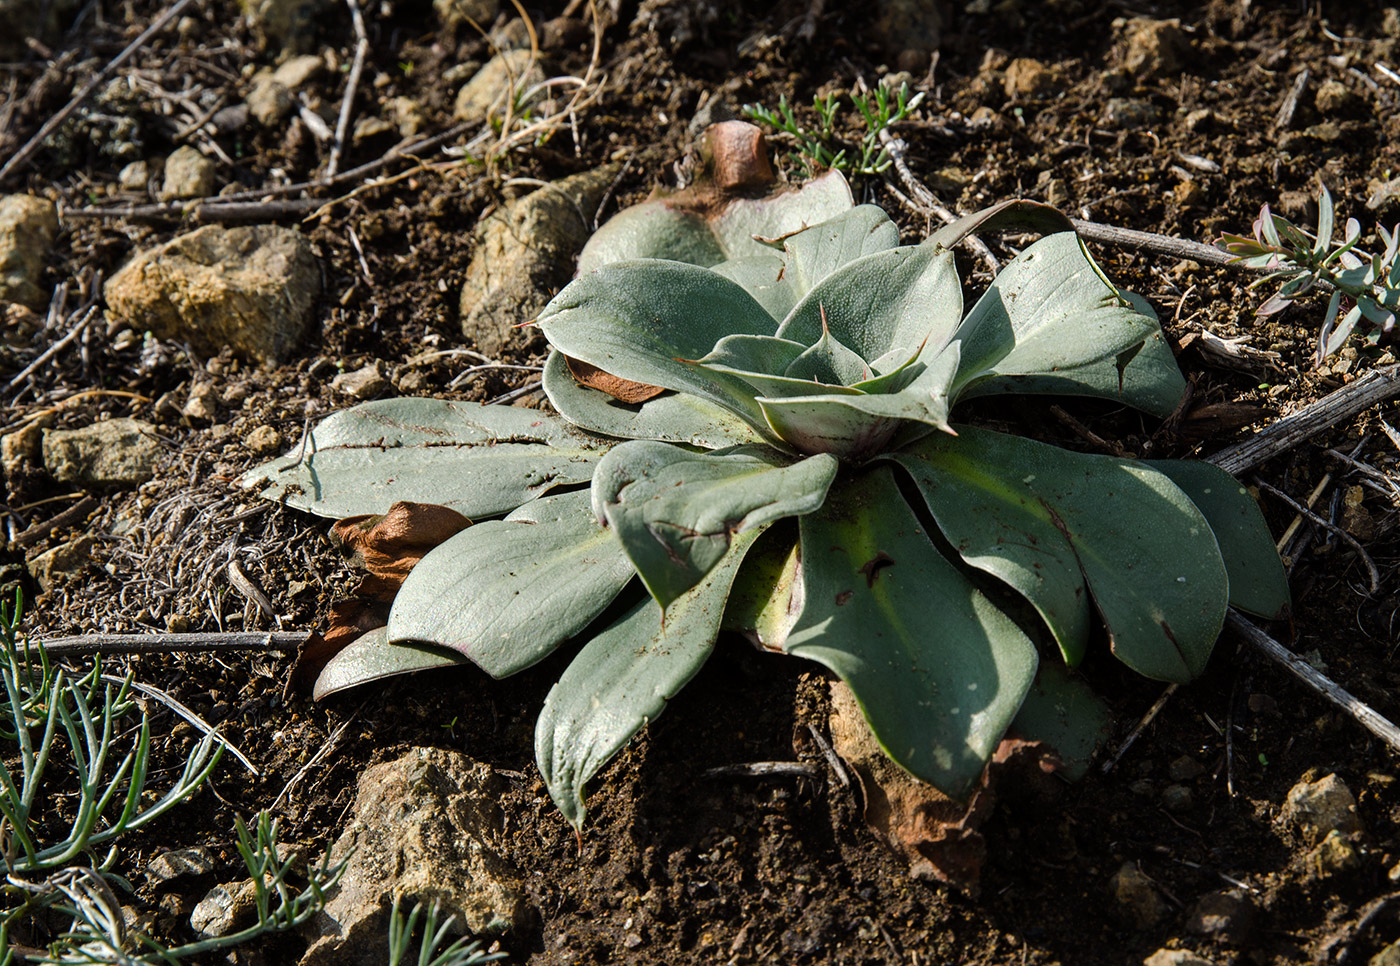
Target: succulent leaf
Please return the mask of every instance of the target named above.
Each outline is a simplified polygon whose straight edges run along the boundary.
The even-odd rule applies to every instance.
[[[899,230],[883,210],[876,206],[867,204],[858,206],[835,217],[787,237],[784,242],[787,271],[794,292],[800,298],[826,278],[847,264],[863,256],[896,248],[899,243]]]
[[[425,646],[392,645],[387,642],[386,628],[380,627],[365,633],[344,647],[329,660],[318,676],[313,689],[313,699],[318,701],[334,693],[359,685],[407,673],[468,663],[462,655]]]
[[[666,443],[633,440],[615,447],[595,472],[592,490],[593,511],[606,519],[654,599],[665,609],[721,560],[736,535],[785,517],[819,510],[837,470],[837,459],[824,454],[793,462],[764,447],[743,447],[711,453],[694,453]]]
[[[389,642],[419,641],[454,649],[497,679],[513,674],[545,658],[563,641],[580,632],[608,606],[635,574],[615,537],[596,522],[587,490],[538,499],[499,521],[485,521],[467,529],[431,551],[415,566],[396,597],[388,620]]]
[[[765,438],[748,423],[728,410],[695,395],[669,392],[639,404],[625,404],[603,392],[579,385],[570,373],[562,353],[552,352],[546,362],[542,381],[544,391],[555,408],[571,423],[585,430],[620,439],[653,439],[689,444],[710,449],[761,441]]]
[[[284,456],[249,471],[241,482],[246,487],[259,487],[263,498],[284,500],[288,505],[330,518],[386,513],[398,501],[444,505],[472,519],[504,514],[556,488],[589,481],[593,464],[611,444],[582,434],[561,419],[533,410],[426,399],[403,398],[366,403],[329,416],[312,430],[303,443]]]
[[[1109,738],[1112,715],[1108,707],[1083,680],[1051,662],[1041,662],[1035,680],[1010,728],[1011,732],[1024,739],[1044,742],[1055,750],[1062,766],[1056,772],[1071,781],[1077,781],[1086,773],[1097,747]]]
[[[1073,636],[1078,626],[1072,579],[1040,575],[1051,567],[1080,571],[1108,630],[1115,655],[1139,673],[1160,680],[1183,682],[1201,673],[1222,627],[1228,598],[1228,576],[1209,523],[1188,496],[1164,473],[1143,462],[1067,451],[1028,439],[958,425],[958,436],[934,434],[891,456],[910,472],[941,529],[968,562],[1007,581],[1043,614],[1070,662],[1083,652]]]
[[[711,653],[734,576],[748,549],[763,531],[759,527],[736,535],[726,556],[702,580],[670,605],[663,621],[660,607],[649,597],[585,645],[548,694],[535,727],[536,761],[552,799],[572,826],[580,828],[585,817],[584,788],[589,779],[643,727],[663,711],[669,700],[693,677]]]
[[[898,489],[891,468],[881,466],[835,483],[823,512],[801,518],[802,611],[783,647],[786,653],[815,660],[833,670],[851,687],[880,746],[904,769],[952,796],[961,797],[970,790],[1019,709],[1035,675],[1038,659],[1035,647],[1022,631],[938,552]]]

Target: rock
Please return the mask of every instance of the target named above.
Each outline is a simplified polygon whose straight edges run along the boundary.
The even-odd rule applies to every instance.
[[[1239,892],[1215,892],[1202,897],[1192,908],[1188,916],[1185,928],[1189,932],[1235,945],[1244,945],[1252,934],[1256,913],[1254,906]]]
[[[200,937],[207,938],[224,936],[253,923],[257,919],[256,885],[252,879],[225,883],[212,888],[195,907],[190,916],[190,926]]]
[[[1175,782],[1183,782],[1192,780],[1204,773],[1205,769],[1199,762],[1187,755],[1182,755],[1171,762],[1168,769],[1169,777]]]
[[[1143,966],[1215,966],[1211,961],[1203,958],[1188,950],[1180,949],[1164,949],[1155,952],[1144,960]]]
[[[53,548],[38,555],[29,561],[27,565],[30,574],[44,593],[50,590],[60,577],[81,573],[91,562],[91,553],[97,541],[87,534],[72,541]]]
[[[1356,809],[1356,801],[1351,791],[1337,775],[1331,774],[1315,782],[1301,781],[1289,791],[1283,811],[1285,821],[1297,827],[1309,842],[1320,842],[1332,831],[1353,834],[1363,832],[1363,826]]]
[[[264,75],[255,81],[246,101],[248,110],[257,122],[265,127],[276,127],[293,111],[296,102],[289,88],[271,77]]]
[[[385,134],[396,131],[396,127],[382,118],[370,116],[361,118],[356,121],[352,135],[352,141],[357,144],[365,140]]]
[[[15,347],[31,347],[34,338],[43,326],[43,318],[31,309],[17,302],[0,300],[0,329],[3,329],[3,344]]]
[[[482,123],[501,113],[507,98],[544,80],[545,76],[538,63],[533,63],[529,50],[508,50],[493,57],[460,89],[455,102],[454,116],[457,120],[471,124]]]
[[[1358,849],[1350,836],[1334,830],[1328,834],[1310,854],[1310,863],[1320,877],[1331,877],[1358,869],[1361,865],[1361,857]]]
[[[142,159],[125,165],[118,174],[118,184],[121,189],[128,191],[146,191],[150,180],[150,172],[148,163]]]
[[[1319,113],[1329,117],[1348,113],[1361,105],[1362,99],[1346,85],[1334,79],[1327,79],[1320,84],[1314,98],[1314,104]]]
[[[273,427],[264,425],[256,427],[248,435],[245,442],[249,450],[254,454],[260,456],[269,456],[277,453],[282,449],[283,441],[279,432]]]
[[[1143,17],[1135,17],[1127,20],[1119,19],[1113,25],[1120,33],[1123,46],[1122,65],[1132,75],[1143,78],[1174,72],[1181,66],[1182,55],[1189,50],[1189,44],[1178,19],[1160,20]]]
[[[154,889],[183,878],[193,878],[211,875],[216,871],[217,866],[213,856],[208,849],[198,847],[170,851],[157,855],[148,866],[146,872],[148,884]]]
[[[219,402],[218,394],[212,384],[207,383],[197,383],[191,388],[187,401],[181,411],[181,415],[191,423],[205,423],[212,422],[218,414]]]
[[[433,9],[443,27],[450,31],[465,25],[469,26],[472,21],[484,29],[489,27],[494,20],[499,8],[500,0],[433,0]]]
[[[532,320],[570,276],[576,259],[591,230],[584,218],[595,209],[616,174],[616,166],[607,166],[557,181],[497,210],[477,227],[473,256],[460,297],[462,332],[476,350],[494,358],[507,343],[521,344],[533,337],[511,327]]]
[[[330,4],[328,0],[239,0],[239,6],[248,24],[253,30],[264,48],[281,49],[296,53],[309,52],[314,46],[318,18]]]
[[[473,933],[500,934],[511,930],[523,916],[525,895],[519,874],[502,854],[499,796],[504,782],[490,767],[453,751],[416,747],[398,759],[370,767],[361,775],[352,820],[331,851],[333,861],[349,856],[347,868],[336,891],[313,922],[315,938],[300,966],[356,966],[382,963],[389,909],[394,895],[426,903],[440,901],[442,918],[454,914],[460,927]]]
[[[37,424],[32,424],[26,427],[0,437],[0,467],[3,467],[4,478],[13,486],[32,470],[42,466],[42,447],[43,429]]]
[[[1165,899],[1157,891],[1154,883],[1131,862],[1125,862],[1111,878],[1108,887],[1110,896],[1116,905],[1119,916],[1127,925],[1139,930],[1145,930],[1155,927],[1167,917],[1170,911]]]
[[[426,124],[421,103],[411,98],[402,96],[392,98],[386,102],[385,106],[390,118],[397,128],[401,137],[410,137],[416,135]]]
[[[1193,794],[1190,788],[1179,784],[1172,784],[1162,790],[1162,799],[1163,807],[1168,811],[1177,813],[1191,810],[1193,803]]]
[[[1004,72],[1003,84],[1007,96],[1013,98],[1030,98],[1051,94],[1061,86],[1061,76],[1057,71],[1032,58],[1016,58],[1009,63]]]
[[[356,370],[339,374],[331,381],[332,389],[338,392],[344,393],[358,400],[367,400],[379,397],[391,389],[391,384],[384,374],[381,364],[376,361]]]
[[[291,57],[271,74],[271,79],[289,90],[296,90],[322,73],[325,68],[325,62],[322,57],[312,54]]]
[[[1367,208],[1384,215],[1400,209],[1400,177],[1383,182],[1378,179],[1374,179],[1368,183]]]
[[[139,253],[108,281],[104,289],[110,316],[165,338],[189,342],[196,352],[213,357],[227,346],[241,356],[266,364],[284,360],[309,328],[313,303],[322,285],[319,264],[308,243],[296,230],[277,226],[243,226],[231,228],[212,225],[178,236],[165,244]]]
[[[938,0],[877,0],[875,18],[870,28],[870,36],[889,54],[900,54],[909,50],[931,53],[941,46],[944,4]]]
[[[115,418],[97,422],[79,430],[44,430],[41,450],[45,467],[56,480],[88,488],[114,486],[135,486],[152,478],[161,446],[150,423],[128,418]]]
[[[1150,126],[1161,121],[1161,109],[1148,100],[1136,98],[1110,98],[1105,109],[1105,123],[1110,127],[1118,129],[1135,129]]]
[[[40,284],[49,252],[59,227],[56,208],[51,201],[34,196],[17,194],[0,198],[0,299],[15,302],[38,311],[47,305],[50,295]]]
[[[1368,960],[1368,966],[1400,966],[1400,940],[1387,946]]]
[[[542,26],[540,32],[540,44],[543,49],[552,50],[563,48],[574,48],[590,41],[594,33],[588,22],[580,18],[559,16],[546,21]]]
[[[193,147],[183,146],[172,153],[165,161],[163,184],[157,195],[159,201],[209,197],[215,190],[216,165]]]
[[[1383,35],[1390,38],[1400,39],[1400,7],[1385,7],[1382,13],[1382,23],[1381,27]]]

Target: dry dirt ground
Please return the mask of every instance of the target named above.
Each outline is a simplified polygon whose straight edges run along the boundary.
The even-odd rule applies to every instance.
[[[592,100],[543,144],[524,143],[488,169],[438,153],[381,167],[384,184],[317,191],[323,212],[263,210],[263,220],[301,228],[325,267],[314,330],[284,365],[260,369],[228,355],[199,359],[177,343],[120,339],[100,321],[4,394],[5,432],[47,411],[53,428],[83,427],[107,413],[157,423],[164,447],[156,477],[136,490],[101,492],[91,511],[0,558],[31,602],[26,624],[38,636],[97,631],[271,629],[230,585],[223,565],[235,554],[290,630],[315,628],[357,579],[327,543],[325,522],[259,503],[236,486],[257,459],[246,440],[264,425],[295,441],[307,422],[348,404],[329,379],[378,359],[398,382],[412,369],[415,393],[485,401],[531,383],[529,369],[464,370],[480,361],[448,354],[405,368],[420,353],[463,347],[457,306],[478,220],[515,190],[509,179],[553,179],[616,160],[627,163],[602,217],[672,181],[698,108],[793,100],[809,124],[811,97],[906,69],[927,100],[900,128],[912,170],[958,213],[1016,196],[1047,200],[1087,220],[1210,242],[1224,229],[1245,231],[1264,202],[1304,221],[1322,183],[1366,230],[1398,210],[1367,211],[1371,185],[1400,176],[1400,78],[1399,14],[1380,5],[1228,1],[1011,0],[947,10],[938,58],[897,57],[867,40],[871,4],[827,4],[801,35],[806,3],[647,3],[606,11]],[[283,690],[292,662],[282,654],[140,656],[129,666],[223,728],[260,769],[254,780],[227,759],[209,790],[157,828],[129,839],[120,866],[134,879],[157,852],[207,844],[236,872],[232,819],[267,806],[334,733],[336,745],[277,805],[289,838],[319,846],[335,837],[364,766],[422,744],[459,749],[508,775],[508,856],[526,876],[532,917],[501,944],[514,963],[1138,963],[1162,946],[1191,949],[1215,963],[1363,962],[1400,936],[1395,907],[1360,924],[1370,902],[1400,888],[1400,789],[1394,752],[1228,635],[1203,679],[1176,692],[1119,763],[1045,799],[1005,795],[985,830],[989,852],[978,897],[915,880],[863,824],[856,793],[831,779],[707,777],[708,768],[746,762],[820,758],[805,725],[825,726],[827,697],[817,670],[725,640],[698,679],[596,781],[581,843],[551,806],[533,769],[532,723],[562,658],[500,684],[465,669],[353,692],[319,704]],[[41,277],[45,288],[70,284],[69,311],[136,251],[191,227],[176,217],[94,217],[87,209],[139,200],[116,185],[121,166],[190,143],[218,160],[220,181],[252,189],[314,178],[328,149],[300,120],[227,133],[193,112],[240,103],[252,71],[277,59],[227,0],[197,0],[117,73],[133,79],[120,138],[97,118],[46,145],[1,188],[59,201],[63,226]],[[1065,404],[1069,419],[987,406],[987,418],[1015,417],[1029,434],[1079,448],[1168,456],[1212,453],[1391,359],[1384,347],[1354,346],[1320,370],[1310,360],[1325,299],[1308,299],[1265,323],[1251,312],[1263,298],[1238,271],[1096,245],[1110,276],[1154,301],[1202,408],[1175,435],[1094,404]],[[1258,478],[1313,506],[1361,545],[1380,572],[1376,588],[1352,542],[1305,522],[1289,548],[1295,619],[1272,632],[1383,713],[1398,718],[1396,503],[1329,447],[1393,476],[1400,457],[1381,406],[1259,467]],[[426,3],[405,1],[366,8],[368,51],[357,114],[388,118],[391,97],[416,101],[425,135],[448,130],[462,63],[491,55],[470,28],[447,32]],[[162,12],[159,3],[97,3],[68,31],[0,66],[0,161],[29,139],[81,83]],[[1355,792],[1364,829],[1356,866],[1328,875],[1280,811],[1293,784],[1336,772]],[[35,471],[7,479],[5,522],[11,537],[62,512],[83,496]],[[1248,930],[1221,940],[1189,931],[1190,913],[1202,895],[1237,887],[1257,913]],[[1115,747],[1162,690],[1092,659],[1085,671],[1120,714]],[[23,562],[84,532],[97,538],[92,567],[39,594]],[[1166,914],[1153,922],[1109,897],[1109,879],[1128,862],[1156,883]],[[356,42],[348,12],[333,6],[318,16],[308,49],[348,65]],[[1180,18],[1179,44],[1137,64],[1124,17]],[[552,40],[557,69],[582,77],[590,63],[586,8],[570,4],[583,31]],[[1201,350],[1201,330],[1277,355],[1252,371],[1224,364]],[[911,241],[936,222],[902,205],[881,177],[865,177],[856,191],[896,214]],[[0,379],[9,382],[63,334],[62,327],[0,347]],[[161,762],[172,764],[195,732],[155,705]],[[220,402],[212,420],[192,423],[177,412],[196,383],[212,383]],[[542,345],[520,332],[495,361],[539,365]],[[307,88],[335,116],[347,74],[337,69]],[[344,169],[384,156],[393,134],[351,144]],[[1276,535],[1291,525],[1294,511],[1265,493],[1261,502]],[[266,944],[263,962],[294,963],[301,939]],[[188,930],[170,911],[200,895],[165,905],[158,929],[177,940]],[[564,13],[562,1],[529,9],[539,25]],[[1279,117],[1301,70],[1309,72],[1290,116]]]

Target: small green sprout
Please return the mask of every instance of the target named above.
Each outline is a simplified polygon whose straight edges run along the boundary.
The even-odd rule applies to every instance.
[[[841,142],[835,131],[840,102],[838,94],[814,97],[813,106],[819,120],[815,129],[803,128],[786,96],[781,96],[776,113],[756,104],[744,107],[744,115],[764,124],[794,140],[796,145],[789,155],[790,160],[807,178],[826,170],[838,170],[850,176],[870,176],[882,173],[893,163],[886,148],[880,145],[880,133],[905,118],[923,102],[924,92],[911,95],[905,83],[895,93],[882,83],[871,95],[853,93],[849,97],[861,116],[865,129],[858,144],[853,147]]]

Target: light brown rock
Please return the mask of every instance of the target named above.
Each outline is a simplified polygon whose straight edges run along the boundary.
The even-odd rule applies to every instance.
[[[78,430],[44,430],[42,444],[43,463],[49,474],[59,481],[89,488],[116,486],[135,486],[152,478],[156,460],[160,451],[160,443],[150,423],[128,418],[116,418],[97,422]]]
[[[213,194],[215,190],[217,168],[213,161],[205,157],[194,147],[182,146],[173,152],[165,161],[163,185],[158,194],[158,199],[162,201],[207,197]]]
[[[1004,74],[1004,88],[1008,97],[1021,98],[1044,96],[1055,92],[1061,85],[1062,79],[1058,72],[1033,58],[1016,58],[1009,63]]]
[[[1109,895],[1115,905],[1117,914],[1125,924],[1135,929],[1144,930],[1154,927],[1165,919],[1170,911],[1165,899],[1160,895],[1151,879],[1141,872],[1134,863],[1126,861],[1110,879],[1108,887]]]
[[[27,565],[30,574],[43,592],[48,592],[61,577],[81,573],[91,562],[91,553],[97,542],[92,536],[84,535],[74,540],[41,553],[29,561]]]
[[[433,9],[443,27],[450,30],[469,25],[473,21],[484,29],[489,27],[494,20],[500,5],[500,0],[433,0]]]
[[[0,198],[0,299],[16,302],[36,310],[43,308],[48,303],[49,293],[41,287],[42,273],[59,226],[56,209],[52,202],[35,196],[18,194]]]
[[[1133,75],[1142,78],[1173,72],[1180,68],[1183,55],[1189,50],[1189,43],[1178,18],[1162,20],[1143,17],[1136,17],[1126,20],[1120,19],[1113,24],[1121,33],[1123,48],[1122,66]]]
[[[495,357],[509,343],[523,344],[532,335],[512,327],[531,321],[572,274],[577,256],[590,234],[591,225],[586,222],[617,173],[614,165],[562,179],[497,210],[477,227],[474,251],[460,298],[462,333],[479,352]]]
[[[1332,774],[1314,782],[1300,781],[1288,793],[1283,812],[1285,820],[1300,829],[1309,842],[1318,843],[1333,831],[1349,834],[1361,833],[1363,826],[1356,809],[1356,798],[1339,776]]]
[[[308,242],[293,229],[276,226],[244,226],[229,228],[213,225],[179,236],[165,244],[139,253],[108,281],[105,292],[110,315],[139,329],[150,329],[159,337],[189,342],[197,353],[214,357],[227,345],[241,356],[264,364],[283,361],[306,332],[321,282],[319,266]]]
[[[509,97],[518,95],[532,86],[544,80],[545,76],[538,63],[532,63],[530,50],[508,50],[492,58],[461,88],[455,101],[454,114],[457,120],[468,123],[482,123],[493,117],[501,115]]]

